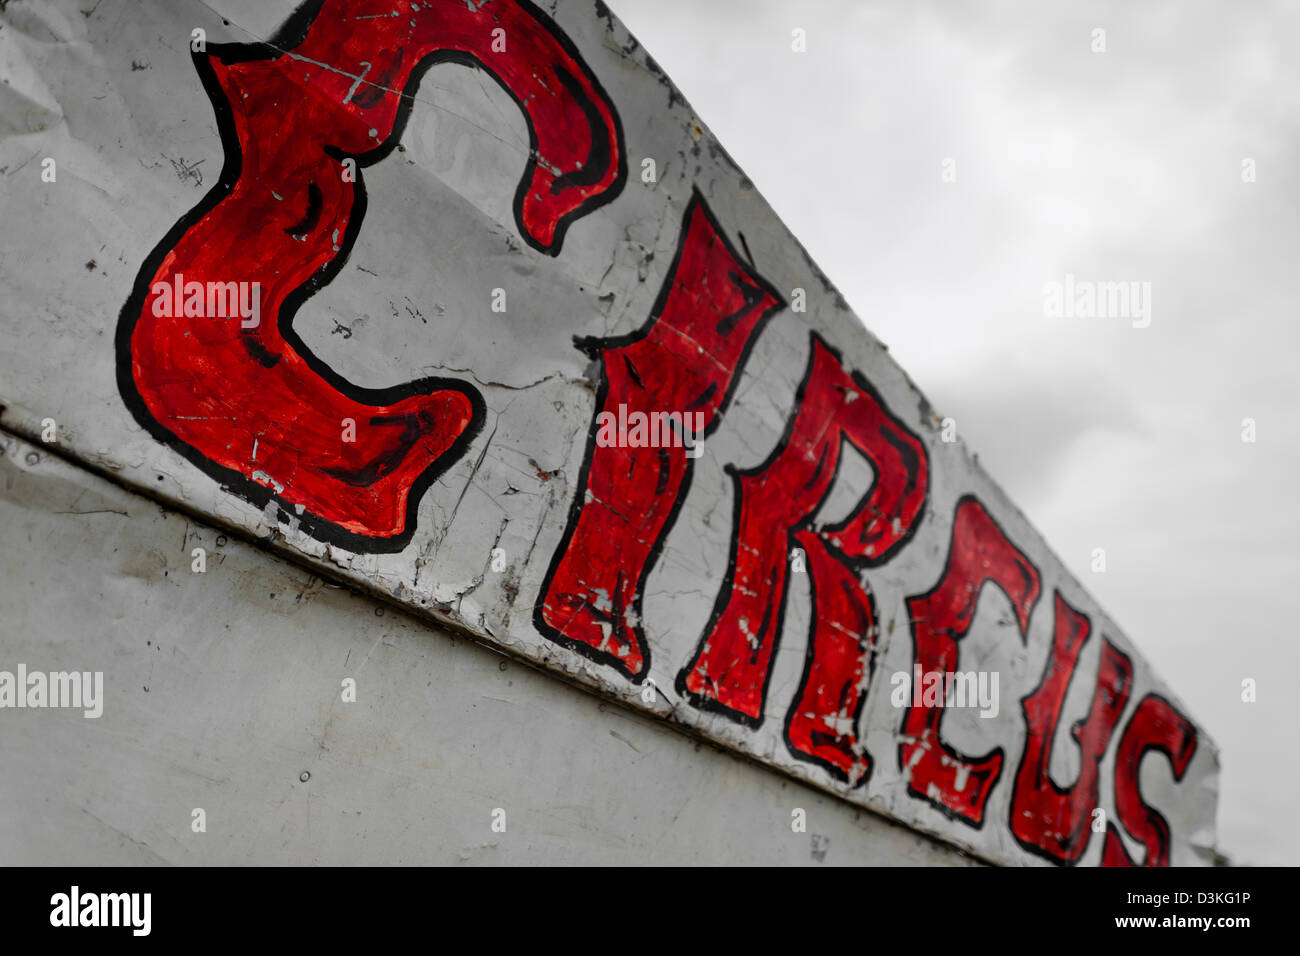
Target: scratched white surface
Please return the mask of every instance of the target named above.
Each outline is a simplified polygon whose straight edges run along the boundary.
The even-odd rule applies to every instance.
[[[198,523],[0,432],[0,576],[29,599],[6,602],[3,668],[18,660],[43,671],[79,668],[104,672],[103,715],[89,721],[78,711],[4,711],[0,728],[6,771],[0,778],[0,862],[6,865],[501,864],[970,865],[970,857],[610,702],[591,697],[473,641],[371,600]],[[342,703],[339,684],[345,675],[357,681],[357,701]],[[197,546],[208,552],[207,572],[192,573],[190,552]],[[206,811],[206,833],[192,830],[193,809]],[[796,808],[807,815],[803,833],[790,828]],[[505,811],[505,832],[491,829],[497,809]]]
[[[426,492],[410,547],[392,555],[354,555],[275,524],[138,428],[114,384],[113,333],[144,256],[215,180],[223,158],[209,102],[189,61],[189,31],[201,25],[210,43],[268,38],[294,5],[260,0],[103,3],[87,17],[73,0],[10,4],[0,22],[0,212],[7,227],[0,236],[0,425],[36,441],[44,418],[58,421],[60,451],[168,504],[249,536],[277,535],[269,546],[332,576],[645,710],[638,689],[615,674],[543,639],[532,626],[531,607],[568,515],[594,399],[585,357],[572,347],[573,336],[626,333],[642,325],[666,275],[691,187],[700,188],[728,237],[743,232],[759,272],[779,289],[808,289],[807,314],[777,313],[757,340],[721,426],[698,464],[687,499],[648,583],[643,610],[659,697],[650,709],[829,791],[998,863],[1039,863],[1019,848],[1006,826],[1011,785],[1025,730],[1017,701],[1038,683],[1050,647],[1052,590],[1089,615],[1095,629],[1135,658],[1129,710],[1150,690],[1178,700],[1073,577],[960,444],[942,443],[928,403],[815,267],[682,99],[617,21],[584,0],[546,5],[615,101],[628,143],[629,181],[617,200],[572,224],[559,258],[542,257],[519,241],[509,208],[528,144],[523,118],[505,93],[470,68],[442,64],[424,76],[400,151],[366,171],[370,209],[346,268],[300,310],[295,326],[309,347],[358,386],[386,386],[433,374],[462,377],[482,389],[488,421],[470,449]],[[899,558],[868,575],[887,633],[863,717],[863,738],[876,766],[867,787],[847,792],[822,771],[789,756],[779,730],[802,667],[809,601],[806,581],[792,589],[763,727],[750,731],[676,701],[672,681],[693,650],[723,580],[732,521],[731,487],[723,466],[749,467],[765,459],[786,423],[806,361],[809,329],[822,333],[926,442],[932,480],[924,518]],[[896,760],[898,713],[889,703],[888,674],[912,666],[904,599],[931,589],[943,570],[955,501],[974,492],[1043,576],[1026,647],[1006,638],[1007,600],[985,588],[971,634],[961,643],[963,665],[1002,672],[1002,717],[992,721],[950,710],[942,723],[946,740],[966,754],[1004,747],[1009,765],[992,794],[982,830],[959,825],[907,794]],[[1143,765],[1142,793],[1173,825],[1175,864],[1207,863],[1213,840],[1218,751],[1202,729],[1197,753],[1181,783],[1154,757]],[[1065,729],[1086,713],[1101,640],[1086,644],[1064,708],[1051,770],[1058,783],[1074,780],[1080,758]],[[847,468],[832,499],[849,504],[865,490],[870,471]],[[1100,804],[1113,817],[1111,772],[1118,731],[1103,763]],[[659,183],[644,186],[636,174],[644,156],[658,160]],[[43,156],[58,157],[58,183],[41,184],[38,167]],[[490,289],[507,288],[509,312],[490,312]],[[504,548],[510,567],[502,574],[489,569],[492,548]],[[1093,836],[1083,862],[1098,862],[1102,840]]]

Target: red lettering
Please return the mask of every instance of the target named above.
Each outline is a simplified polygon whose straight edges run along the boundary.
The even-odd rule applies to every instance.
[[[959,655],[958,642],[968,633],[976,613],[979,596],[985,584],[995,584],[1011,601],[1022,643],[1026,640],[1029,617],[1040,595],[1039,573],[1026,556],[1010,542],[1001,529],[976,498],[964,497],[956,507],[948,558],[943,576],[929,593],[907,599],[915,650],[915,666],[924,674],[957,672]],[[903,717],[899,760],[911,794],[926,800],[949,816],[980,828],[987,799],[1001,772],[1005,753],[1000,747],[979,758],[961,754],[944,741],[939,730],[944,707],[924,704],[909,707]]]
[[[808,370],[796,398],[797,411],[773,454],[753,471],[733,472],[737,516],[726,583],[692,662],[679,674],[678,687],[695,704],[756,728],[762,721],[772,659],[780,640],[792,547],[806,552],[813,595],[812,619],[802,680],[786,720],[786,740],[795,756],[820,764],[838,778],[861,782],[871,766],[867,754],[859,753],[856,726],[871,675],[877,632],[870,591],[860,577],[862,570],[889,560],[910,534],[921,514],[927,492],[927,457],[922,441],[889,412],[880,397],[862,377],[844,370],[838,353],[814,333]],[[816,527],[812,519],[834,483],[845,442],[869,459],[877,477],[849,519],[833,527]]]
[[[531,147],[514,205],[518,226],[530,246],[556,255],[568,222],[615,196],[627,173],[619,123],[611,103],[567,39],[537,7],[521,0],[493,3],[486,12],[451,0],[430,1],[394,17],[388,0],[327,0],[302,7],[271,45],[215,45],[195,60],[215,110],[227,157],[221,180],[195,210],[185,216],[146,260],[118,328],[118,381],[124,399],[142,425],[231,489],[261,505],[274,498],[296,511],[304,531],[359,550],[399,550],[409,539],[419,498],[434,478],[460,455],[483,421],[483,399],[465,382],[433,378],[381,390],[354,387],[312,354],[291,328],[295,311],[343,267],[367,207],[360,168],[382,159],[397,144],[424,68],[445,60],[477,64],[517,100],[529,124]],[[238,283],[259,290],[260,315],[225,319],[162,301],[158,290],[182,284]],[[508,52],[493,49],[493,29],[501,27],[509,34]]]
[[[1050,776],[1049,765],[1064,700],[1081,651],[1090,636],[1089,618],[1074,609],[1058,593],[1054,596],[1056,613],[1053,645],[1040,686],[1021,702],[1026,718],[1026,745],[1013,790],[1011,810],[1011,830],[1023,848],[1056,863],[1073,864],[1081,858],[1090,840],[1092,812],[1097,806],[1100,764],[1114,729],[1126,706],[1132,683],[1132,661],[1109,641],[1104,641],[1092,700],[1087,718],[1071,727],[1071,734],[1081,751],[1081,766],[1077,780],[1070,788],[1060,788]]]
[[[613,667],[635,682],[642,681],[650,665],[641,620],[643,586],[690,481],[693,460],[685,447],[633,447],[627,442],[597,443],[598,427],[594,423],[565,536],[547,575],[534,621],[543,635],[590,658]],[[784,304],[774,288],[743,263],[723,235],[702,197],[696,192],[686,211],[678,251],[647,324],[631,335],[583,344],[602,365],[595,423],[605,414],[624,421],[633,414],[681,413],[703,422],[706,435],[713,430],[729,401],[739,370],[761,325]]]
[[[1139,772],[1143,757],[1150,751],[1159,751],[1169,759],[1175,780],[1181,781],[1196,750],[1198,737],[1195,726],[1162,697],[1149,693],[1136,708],[1124,731],[1118,748],[1115,770],[1116,812],[1126,832],[1146,848],[1145,866],[1168,866],[1170,861],[1171,834],[1168,822],[1158,811],[1142,800],[1139,784]],[[1128,854],[1116,827],[1111,823],[1108,828],[1102,864],[1106,866],[1133,866],[1137,864]]]

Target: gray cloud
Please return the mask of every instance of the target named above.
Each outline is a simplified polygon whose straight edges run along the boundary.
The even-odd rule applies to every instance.
[[[1300,858],[1300,836],[1287,820],[1300,769],[1275,755],[1280,730],[1295,723],[1296,696],[1285,679],[1300,661],[1289,633],[1300,518],[1294,491],[1297,457],[1295,357],[1300,351],[1295,265],[1300,227],[1300,63],[1294,55],[1300,8],[1286,3],[1111,2],[1072,7],[1019,0],[989,4],[905,3],[618,0],[614,7],[862,317],[943,413],[954,417],[973,450],[1209,728],[1224,751],[1219,840],[1229,853],[1245,861],[1293,863]],[[1150,281],[1154,320],[1146,330],[1113,320],[1049,320],[1043,316],[1042,285],[1070,271],[1081,278]],[[1091,575],[1087,556],[1096,545],[1108,549],[1108,573]],[[808,54],[789,54],[790,29],[808,30]],[[1260,681],[1258,704],[1240,702],[1240,681]],[[1258,443],[1240,442],[1241,420],[1256,419]],[[940,162],[956,159],[958,182],[940,182]],[[1090,52],[1091,30],[1106,29],[1107,52]],[[1241,162],[1256,161],[1257,182],[1242,183]]]

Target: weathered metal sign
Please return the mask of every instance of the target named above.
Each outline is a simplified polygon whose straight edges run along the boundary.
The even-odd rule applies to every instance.
[[[1210,861],[1218,765],[1215,745],[962,446],[852,313],[638,44],[601,3],[318,0],[301,5],[231,1],[122,4],[84,15],[73,2],[11,5],[0,17],[5,221],[24,224],[0,237],[7,349],[0,358],[0,423],[148,494],[240,530],[297,559],[674,721],[867,807],[996,862],[1185,864]]]

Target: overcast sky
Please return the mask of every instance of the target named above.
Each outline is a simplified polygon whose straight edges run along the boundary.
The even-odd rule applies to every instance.
[[[1219,846],[1239,862],[1298,863],[1300,838],[1290,817],[1300,784],[1292,749],[1300,655],[1291,625],[1300,584],[1296,401],[1300,163],[1300,4],[1248,2],[1044,3],[1022,0],[978,4],[839,0],[610,0],[611,7],[654,57],[873,332],[882,340],[1076,574],[1148,656],[1222,748]],[[1075,280],[1150,282],[1150,325],[1122,318],[1048,318],[1043,287]],[[1241,701],[1245,678],[1257,681],[1257,703]],[[1092,572],[1093,548],[1105,548],[1106,572]],[[806,30],[806,54],[791,51],[795,28]],[[1242,441],[1245,418],[1255,420],[1256,442]],[[944,159],[954,159],[956,182],[943,182]],[[1255,182],[1242,182],[1246,159],[1254,161]],[[1105,52],[1093,52],[1098,27],[1104,30]]]

